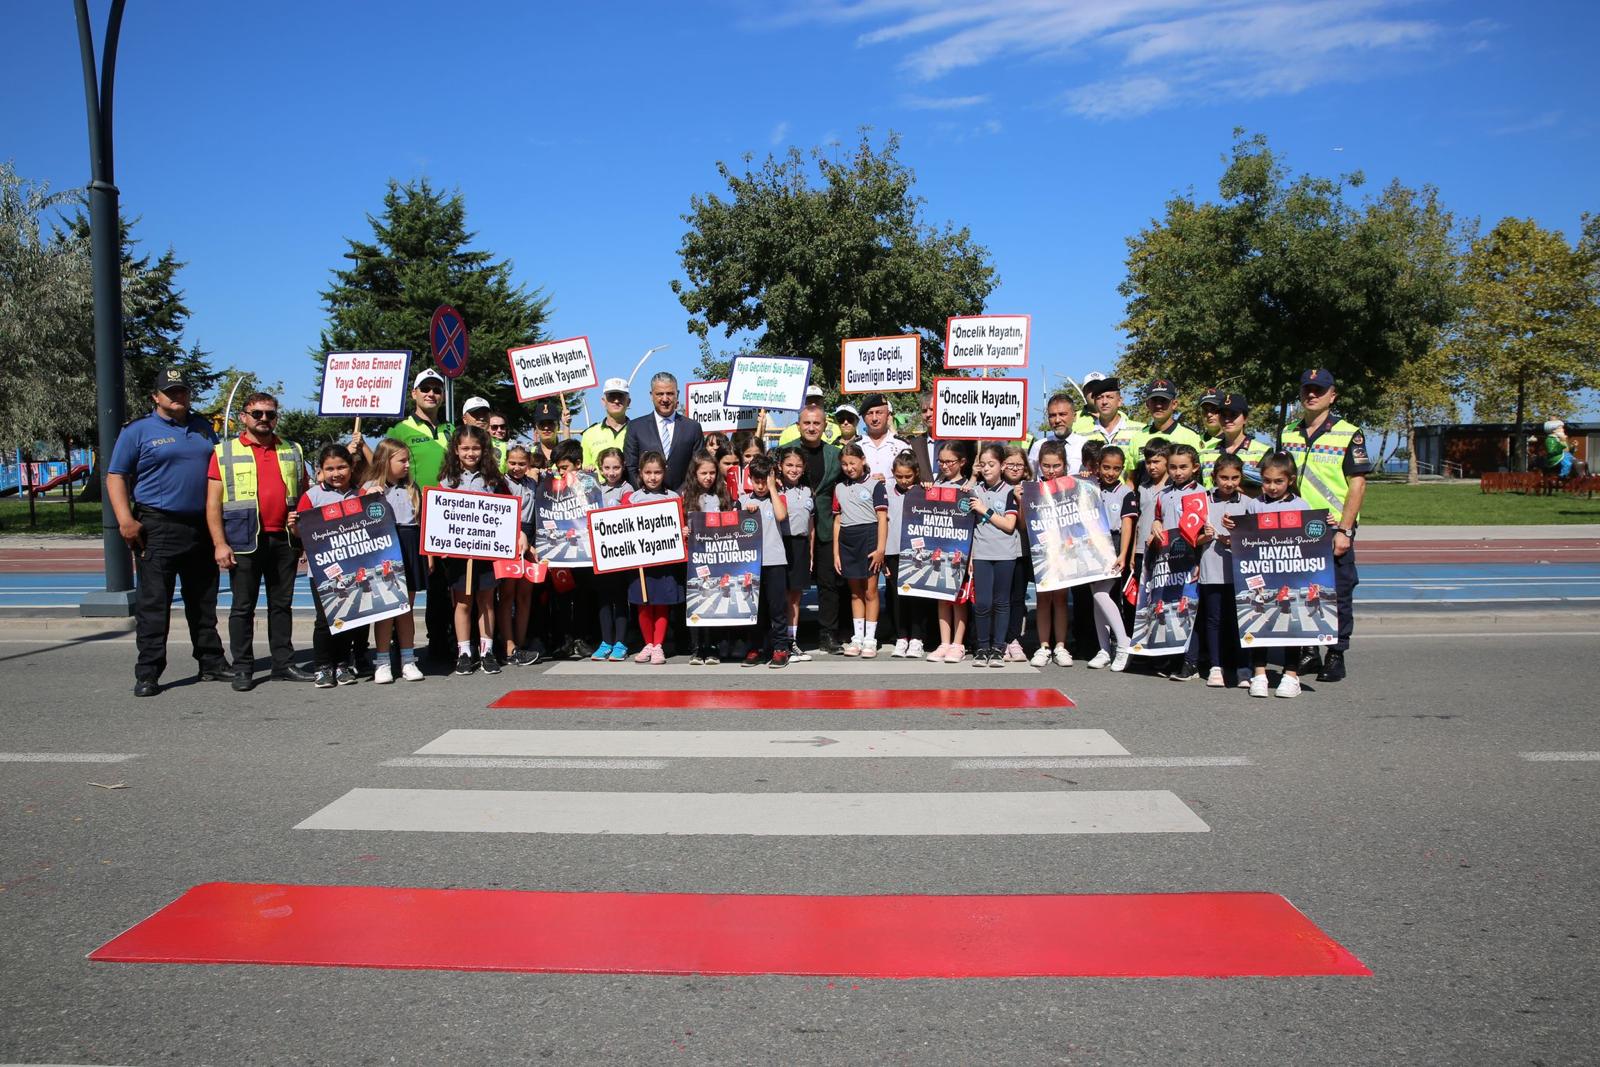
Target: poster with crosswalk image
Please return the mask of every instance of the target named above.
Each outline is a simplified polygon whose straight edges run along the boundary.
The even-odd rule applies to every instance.
[[[1131,652],[1143,656],[1164,656],[1182,653],[1188,646],[1199,610],[1198,565],[1198,550],[1174,531],[1165,544],[1153,547],[1145,553],[1144,570],[1140,577],[1131,641]]]
[[[1248,647],[1331,645],[1337,641],[1338,622],[1332,547],[1333,529],[1323,509],[1238,515],[1232,532],[1233,584],[1241,646]]]
[[[898,592],[902,595],[951,602],[957,600],[965,580],[970,559],[974,525],[970,515],[961,508],[961,491],[954,486],[923,488],[916,485],[905,494],[902,513]]]
[[[1021,513],[1026,526],[1037,592],[1051,592],[1112,577],[1117,573],[1117,554],[1101,507],[1098,489],[1085,480],[1065,476],[1044,482],[1029,482],[1021,485]]]
[[[363,626],[410,611],[409,590],[392,510],[380,495],[352,498],[301,513],[297,521],[313,589],[333,632]]]
[[[686,615],[691,626],[748,626],[756,624],[760,601],[762,536],[761,517],[758,512],[729,511],[725,512],[696,512],[689,515],[689,552],[686,585]]]
[[[554,567],[591,568],[593,564],[588,533],[588,513],[603,507],[603,497],[597,481],[587,472],[574,472],[564,475],[550,472],[539,476],[534,491],[534,550],[537,559]]]

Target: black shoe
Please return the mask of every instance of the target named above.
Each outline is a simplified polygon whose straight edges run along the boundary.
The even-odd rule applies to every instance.
[[[532,648],[524,648],[516,651],[510,661],[517,666],[528,666],[537,664],[540,660],[540,653]]]
[[[234,675],[233,668],[224,661],[221,665],[212,667],[204,667],[199,670],[198,679],[203,682],[228,681],[232,679]]]
[[[590,659],[595,651],[596,647],[581,639],[577,639],[572,644],[572,658],[582,660],[586,660]]]
[[[253,674],[242,671],[236,671],[232,676],[232,689],[237,692],[248,692],[253,689],[254,681]]]
[[[1315,649],[1308,649],[1303,653],[1298,665],[1297,674],[1303,677],[1312,677],[1319,674],[1323,666],[1320,656]]]
[[[819,641],[818,650],[828,655],[840,655],[843,647],[841,643],[836,639],[829,637]]]
[[[1343,652],[1329,650],[1321,669],[1315,676],[1318,682],[1337,682],[1346,678],[1346,670]]]
[[[470,654],[464,652],[459,654],[453,673],[460,676],[471,675],[474,670],[474,663]]]
[[[483,673],[491,675],[496,675],[501,673],[501,666],[496,655],[492,651],[482,656],[480,666]]]
[[[1180,682],[1185,682],[1193,680],[1198,676],[1197,665],[1185,661],[1178,668],[1169,675],[1169,680]]]
[[[161,690],[159,683],[155,681],[150,681],[142,680],[137,682],[133,688],[133,695],[140,698],[147,697],[152,697],[158,694]]]
[[[316,674],[291,663],[288,667],[273,670],[271,677],[275,679],[296,682],[311,682],[315,680]]]
[[[354,668],[347,665],[343,665],[336,669],[335,676],[336,684],[340,686],[346,686],[358,684],[358,676]]]
[[[323,689],[328,689],[335,688],[338,683],[336,676],[335,671],[331,669],[323,669],[317,671],[314,676],[314,683],[316,688]]]
[[[375,677],[376,671],[376,660],[371,650],[354,656],[354,666],[355,674],[360,678],[369,680]]]

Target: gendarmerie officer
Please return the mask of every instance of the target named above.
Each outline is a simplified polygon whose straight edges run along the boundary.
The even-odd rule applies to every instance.
[[[1335,527],[1333,545],[1338,614],[1338,638],[1323,661],[1318,661],[1315,649],[1309,649],[1301,665],[1301,675],[1318,668],[1317,680],[1327,682],[1341,681],[1347,674],[1344,659],[1353,630],[1353,591],[1358,583],[1354,542],[1368,474],[1373,470],[1361,429],[1339,417],[1332,409],[1337,397],[1335,377],[1324,368],[1304,371],[1300,380],[1301,421],[1285,428],[1280,447],[1292,457],[1298,470],[1298,492],[1310,508],[1327,508],[1328,520]]]
[[[228,681],[232,675],[215,622],[220,577],[206,520],[207,474],[216,441],[209,419],[190,413],[190,386],[179,368],[162,368],[152,386],[153,412],[128,424],[117,439],[107,470],[106,490],[122,536],[134,553],[139,578],[135,602],[137,656],[134,695],[142,698],[157,694],[166,664],[171,605],[176,583],[181,581],[185,615],[201,681]]]

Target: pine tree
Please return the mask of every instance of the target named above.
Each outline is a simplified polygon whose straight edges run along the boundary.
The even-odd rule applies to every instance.
[[[436,191],[426,179],[403,184],[390,179],[380,215],[366,217],[373,233],[370,241],[348,239],[347,267],[333,270],[333,284],[322,294],[329,320],[312,355],[320,367],[328,351],[412,350],[412,375],[432,364],[429,326],[436,307],[448,303],[461,313],[469,330],[470,356],[466,373],[454,383],[456,412],[468,396],[484,396],[518,430],[531,424],[531,410],[516,403],[505,350],[539,341],[549,301],[539,290],[529,291],[514,282],[510,260],[495,261],[491,252],[469,248],[476,235],[467,230],[463,195]]]

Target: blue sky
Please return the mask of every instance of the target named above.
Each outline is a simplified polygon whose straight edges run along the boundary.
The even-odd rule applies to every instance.
[[[116,84],[117,184],[147,249],[170,245],[190,264],[180,277],[193,311],[189,336],[228,363],[284,380],[293,403],[315,384],[307,353],[324,318],[318,296],[351,236],[364,236],[387,179],[423,177],[464,192],[479,245],[514,261],[517,279],[551,296],[550,336],[590,335],[602,375],[625,373],[647,346],[671,344],[648,365],[688,375],[699,353],[670,288],[690,195],[716,189],[715,161],[853,139],[858,126],[899,131],[930,221],[965,224],[991,252],[1002,279],[988,310],[1034,315],[1033,379],[1109,367],[1119,350],[1124,239],[1159,213],[1167,196],[1188,186],[1211,196],[1235,125],[1266,134],[1294,169],[1326,174],[1362,169],[1374,190],[1390,179],[1438,185],[1445,203],[1463,217],[1527,216],[1574,236],[1582,210],[1600,211],[1600,78],[1591,52],[1600,24],[1595,4],[1404,3],[1387,0],[1089,0],[1079,3],[864,0],[857,2],[541,5],[475,2],[219,4],[169,0],[128,5]],[[6,20],[13,44],[0,71],[0,157],[58,189],[87,182],[84,103],[70,3],[17,4]]]

